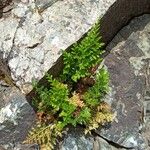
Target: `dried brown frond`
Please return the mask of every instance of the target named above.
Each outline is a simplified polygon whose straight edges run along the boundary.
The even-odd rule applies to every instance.
[[[22,143],[27,144],[31,144],[36,143],[40,145],[41,150],[51,150],[55,147],[53,147],[56,143],[56,137],[60,136],[62,135],[61,130],[58,129],[56,124],[47,125],[43,124],[39,124],[35,127],[37,128],[33,128],[28,135],[28,136],[24,142]]]
[[[99,111],[104,112],[111,112],[111,106],[107,103],[105,102],[101,102],[99,106],[97,108],[98,112],[101,112]]]
[[[90,77],[84,77],[86,78],[82,78],[81,81],[84,85],[93,86],[95,83],[95,79]]]
[[[37,115],[37,117],[39,121],[39,122],[43,123],[41,122],[46,123],[48,123],[46,122],[50,123],[54,121],[55,119],[56,118],[52,115],[48,113],[42,112],[38,112]]]
[[[76,106],[81,108],[85,106],[84,102],[82,101],[80,95],[75,93],[73,93],[73,95],[70,99],[70,103]]]
[[[92,129],[93,130],[94,130],[98,128],[106,123],[112,122],[114,120],[115,116],[115,115],[116,114],[112,113],[110,105],[109,106],[106,102],[102,102],[97,108],[97,112],[96,113],[91,120],[87,127],[85,131],[85,134],[90,133]]]

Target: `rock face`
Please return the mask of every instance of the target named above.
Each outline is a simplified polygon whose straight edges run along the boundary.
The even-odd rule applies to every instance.
[[[22,94],[21,94],[19,90],[13,87],[9,87],[5,84],[2,85],[1,83],[0,87],[0,145],[2,145],[8,150],[15,146],[13,144],[19,143],[23,141],[26,137],[28,132],[31,128],[33,125],[35,121],[35,114],[33,110],[26,100],[25,96]]]
[[[99,135],[92,137],[94,136],[86,137],[79,130],[68,133],[68,136],[64,138],[64,142],[62,145],[61,150],[81,149],[79,144],[83,143],[82,147],[86,147],[86,143],[88,143],[90,137],[90,144],[93,147],[87,146],[93,150],[109,150],[126,149],[131,148],[135,150],[149,150],[150,136],[150,106],[149,108],[150,102],[150,45],[150,15],[144,15],[134,19],[115,36],[111,43],[107,47],[108,52],[111,50],[110,54],[106,56],[105,60],[105,64],[110,74],[111,87],[111,91],[105,100],[111,104],[113,108],[117,115],[116,120],[112,123],[110,127],[100,129],[95,132]],[[113,142],[115,146],[113,146],[107,142]],[[103,137],[104,139],[100,138]]]
[[[80,38],[92,25],[98,18],[102,18],[101,25],[103,39],[107,44],[118,31],[134,16],[150,12],[150,0],[72,0],[20,0],[1,0],[0,3],[0,64],[0,145],[9,150],[20,149],[39,149],[34,145],[22,145],[20,144],[25,138],[35,120],[35,115],[33,110],[26,100],[25,96],[20,92],[29,93],[32,89],[31,82],[33,78],[41,79],[44,75],[55,63],[61,54],[61,49],[65,49]],[[124,147],[142,150],[149,150],[150,131],[149,127],[150,121],[150,90],[150,76],[149,72],[150,64],[150,49],[149,45],[150,41],[149,35],[150,29],[150,16],[146,15],[143,17],[137,18],[121,31],[113,40],[106,49],[111,52],[106,58],[105,64],[110,72],[112,89],[110,98],[112,106],[117,113],[117,121],[113,122],[110,128],[97,131],[97,133],[106,139]],[[95,149],[93,150],[106,149],[115,150],[116,148],[110,145],[98,136],[96,137],[86,137],[81,133],[79,136],[78,130],[74,133],[69,133],[62,145],[62,150],[82,149]],[[16,85],[21,91],[14,87],[8,87],[8,82],[14,86],[9,73],[5,73],[5,67],[1,67],[2,58],[7,63],[10,70],[11,76]],[[1,83],[1,75],[6,77],[7,83]],[[140,128],[139,124],[143,125],[143,128]],[[144,116],[140,116],[142,111]],[[141,129],[141,134],[138,133]],[[143,139],[141,135],[145,137]]]
[[[111,145],[106,141],[100,137],[98,136],[86,135],[85,137],[84,132],[85,131],[81,128],[71,128],[68,132],[67,136],[64,137],[64,140],[62,144],[60,144],[60,147],[56,149],[61,150],[125,150],[123,149],[117,148]]]
[[[64,141],[61,145],[60,143],[61,146],[58,148],[56,149],[63,150],[93,150],[93,144],[94,140],[93,136],[86,136],[85,137],[84,132],[82,128],[70,128],[70,130],[67,135],[68,136],[64,137],[65,140]]]
[[[23,0],[19,1],[15,0],[13,2],[12,11],[10,8],[9,14],[5,13],[2,13],[3,16],[0,20],[0,30],[1,34],[0,39],[0,53],[3,59],[7,61],[10,69],[12,78],[16,83],[17,86],[25,93],[30,92],[32,88],[31,83],[32,79],[41,79],[44,75],[54,64],[61,54],[61,49],[65,49],[80,38],[92,25],[98,18],[102,18],[102,34],[106,43],[110,40],[123,25],[130,19],[135,16],[145,12],[149,12],[150,2],[149,0],[132,0],[132,2],[127,0],[101,0],[97,1],[85,0],[67,0],[63,1],[59,0],[47,0],[42,1],[38,0]]]
[[[112,87],[114,95],[113,96],[112,106],[117,112],[117,120],[110,125],[112,126],[108,129],[104,129],[96,132],[108,140],[128,148],[136,147],[139,149],[144,149],[142,143],[142,139],[139,133],[140,129],[140,124],[142,124],[144,120],[142,122],[143,116],[142,118],[143,106],[144,101],[149,101],[148,95],[144,95],[150,90],[150,73],[149,75],[150,67],[150,33],[150,15],[145,15],[135,19],[127,26],[122,29],[108,46],[107,49],[112,51],[110,53],[105,60],[105,65],[106,65],[110,74]],[[144,109],[148,110],[149,104],[148,102]],[[145,111],[146,114],[150,111]]]
[[[150,1],[148,0],[116,0],[115,2],[109,9],[103,17],[101,21],[101,34],[103,38],[103,41],[106,43],[110,42],[119,31],[123,27],[132,19],[137,16],[150,13]]]
[[[99,1],[77,1],[71,0],[63,1],[59,1],[50,7],[49,6],[52,1],[36,1],[36,3],[30,0],[28,3],[23,1],[18,3],[16,2],[12,11],[10,17],[2,18],[0,22],[0,30],[1,34],[0,41],[0,48],[3,54],[3,59],[7,60],[11,71],[11,75],[16,84],[23,92],[28,93],[32,88],[31,84],[32,78],[39,79],[43,77],[45,73],[53,64],[58,58],[61,54],[61,49],[65,49],[73,43],[83,35],[91,26],[96,20],[100,16],[105,13],[110,6],[115,2],[115,0]]]

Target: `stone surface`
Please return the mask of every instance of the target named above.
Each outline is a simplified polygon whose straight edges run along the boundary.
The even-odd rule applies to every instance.
[[[14,144],[22,142],[26,137],[28,133],[35,121],[35,114],[33,110],[26,100],[25,96],[17,89],[14,87],[10,87],[6,84],[1,84],[0,87],[0,145],[9,150],[12,150],[14,146]]]
[[[85,137],[83,128],[79,127],[75,128],[70,128],[70,129],[67,133],[65,137],[63,139],[63,143],[59,142],[59,147],[58,147],[55,149],[62,150],[126,150],[122,148],[118,148],[112,145],[105,140],[98,136],[88,135],[86,135]]]
[[[36,0],[35,3],[37,6],[39,10],[40,8],[41,12],[45,10],[46,9],[51,6],[58,1],[62,1],[60,0],[41,0],[43,1],[39,0]]]
[[[0,0],[0,8],[3,8],[10,4],[12,0]]]
[[[30,145],[32,144],[28,145],[30,144],[26,145],[20,144],[13,144],[11,145],[6,145],[0,146],[0,150],[39,150],[39,146],[35,144]]]
[[[86,136],[85,137],[84,132],[82,128],[70,128],[70,129],[67,134],[64,138],[63,142],[61,145],[59,142],[60,146],[60,147],[56,149],[63,150],[93,150],[93,146],[94,138],[91,136]]]
[[[25,93],[30,92],[32,88],[31,83],[33,78],[40,80],[44,75],[54,64],[61,54],[61,49],[65,49],[80,38],[80,37],[90,29],[92,25],[97,19],[102,17],[102,34],[106,43],[110,40],[123,25],[130,19],[135,16],[145,12],[149,12],[150,0],[132,0],[132,2],[125,0],[81,0],[67,0],[63,1],[51,0],[45,1],[35,0],[24,0],[20,1],[14,0],[12,9],[8,14],[1,18],[0,23],[0,30],[1,34],[0,41],[0,51],[3,58],[7,60],[11,73],[11,75],[17,86]]]
[[[109,45],[108,44],[107,50],[111,50],[110,54],[105,58],[105,64],[108,69],[110,76],[112,88],[113,93],[112,106],[117,113],[117,119],[112,123],[110,128],[105,128],[96,132],[108,140],[118,144],[119,145],[129,148],[133,148],[141,150],[147,149],[144,144],[144,141],[140,133],[140,125],[144,124],[142,115],[143,109],[143,105],[144,107],[146,117],[148,121],[149,109],[149,99],[147,93],[150,89],[150,73],[149,75],[150,67],[150,15],[145,15],[143,16],[132,20],[130,24],[125,27],[117,34]],[[147,104],[144,106],[145,100],[148,100]],[[147,128],[147,134],[149,134],[150,130]]]
[[[106,43],[116,34],[118,30],[130,20],[134,16],[150,12],[150,0],[104,0],[67,0],[63,1],[59,0],[42,0],[44,1],[36,0],[14,0],[9,11],[9,6],[0,10],[0,30],[1,34],[0,39],[0,58],[4,59],[7,62],[10,69],[11,75],[16,84],[25,94],[32,90],[31,82],[32,78],[41,79],[43,76],[54,64],[61,54],[61,49],[65,49],[80,38],[92,25],[97,19],[102,17],[102,32],[103,38]],[[106,139],[125,147],[143,150],[148,150],[150,143],[150,133],[149,124],[150,120],[149,107],[149,82],[149,58],[150,50],[149,43],[149,32],[150,27],[149,22],[149,15],[135,19],[130,25],[121,30],[121,31],[107,48],[108,51],[112,49],[111,53],[106,58],[106,65],[111,74],[111,82],[112,86],[111,99],[111,103],[114,109],[117,110],[117,119],[109,129],[105,129],[97,133],[104,137]],[[5,84],[0,87],[0,144],[4,146],[5,149],[29,149],[33,147],[18,144],[14,145],[13,143],[20,142],[24,139],[28,131],[34,122],[35,116],[33,110],[27,102],[24,96],[18,89],[9,87]],[[99,145],[94,149],[116,149],[98,137],[97,137],[95,141],[94,137],[85,137],[83,134],[79,135],[79,131],[69,134],[68,135],[63,144],[64,149],[79,149],[83,148],[88,149],[92,148],[92,144]],[[143,128],[139,128],[142,119]],[[139,131],[141,132],[144,137],[143,140]],[[142,145],[145,139],[146,146]],[[140,116],[142,111],[144,116]],[[144,111],[142,108],[144,102]]]
[[[15,4],[10,16],[6,18],[2,18],[0,22],[0,30],[1,34],[0,41],[0,48],[3,53],[3,59],[7,59],[11,72],[12,77],[18,87],[20,87],[27,94],[32,88],[31,84],[32,78],[38,79],[42,78],[45,73],[53,64],[58,58],[61,54],[60,50],[65,49],[73,43],[83,35],[91,26],[97,19],[100,16],[106,12],[109,7],[113,4],[115,0],[95,1],[86,0],[82,1],[69,0],[65,1],[59,1],[54,4],[50,7],[49,6],[50,1],[44,1],[42,7],[39,1],[35,2],[30,0],[28,3],[20,2]]]
[[[26,145],[20,144],[16,144],[12,150],[39,150],[39,146],[36,144],[24,144]]]
[[[132,19],[137,16],[150,13],[150,1],[148,0],[116,0],[115,2],[109,9],[103,17],[101,21],[101,34],[105,43],[109,43],[112,39],[120,30],[121,29]]]
[[[119,148],[111,145],[110,143],[98,136],[94,138],[96,139],[95,140],[93,144],[93,150],[126,150],[123,148]]]

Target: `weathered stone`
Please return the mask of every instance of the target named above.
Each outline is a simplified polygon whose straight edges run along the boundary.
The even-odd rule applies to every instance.
[[[18,144],[14,146],[13,150],[39,150],[39,146],[36,144],[24,144],[26,145],[20,144]]]
[[[0,145],[2,145],[11,149],[11,148],[15,146],[13,144],[21,142],[25,139],[28,133],[35,121],[35,114],[33,110],[26,100],[25,96],[17,89],[13,87],[9,87],[6,85],[0,85]]]
[[[114,4],[113,4],[102,18],[101,23],[101,34],[103,38],[103,41],[106,43],[110,42],[114,37],[120,30],[121,29],[132,19],[137,16],[150,13],[150,1],[148,0],[116,0]]]
[[[81,1],[77,0],[67,0],[63,1],[49,0],[45,1],[23,0],[19,1],[14,1],[13,10],[7,15],[0,19],[0,30],[1,34],[0,39],[0,57],[7,60],[11,73],[11,75],[16,84],[23,92],[27,93],[32,90],[31,82],[33,78],[41,79],[44,75],[54,64],[61,54],[61,49],[65,49],[80,38],[92,25],[99,17],[102,18],[101,25],[103,39],[106,43],[110,41],[117,32],[134,16],[150,12],[150,0],[98,0],[100,1],[85,0]],[[135,147],[141,150],[142,146],[139,142],[143,142],[139,134],[140,113],[142,104],[141,101],[145,95],[144,90],[149,88],[149,84],[145,86],[144,82],[149,80],[145,79],[145,74],[144,72],[149,61],[149,38],[145,39],[148,35],[149,31],[148,19],[137,19],[137,23],[141,21],[144,24],[139,23],[136,27],[134,23],[122,30],[108,47],[107,50],[112,50],[111,54],[106,59],[106,65],[111,74],[112,88],[111,99],[113,99],[112,104],[113,108],[117,110],[117,115],[118,123],[115,121],[110,129],[99,132],[97,132],[109,140],[126,147]],[[0,143],[5,145],[6,144],[14,142],[22,141],[25,137],[34,120],[34,112],[26,101],[24,96],[17,90],[3,86],[0,93],[0,97],[6,93],[6,97],[0,100],[1,103],[0,108]],[[146,101],[144,109],[145,120],[149,120],[148,109],[149,111],[149,103]],[[78,146],[85,145],[87,146],[85,137],[81,135],[81,137],[77,138],[82,144]],[[71,135],[65,140],[70,143],[70,139],[77,140]],[[145,130],[149,133],[149,128],[146,126]],[[3,14],[3,10],[1,10],[0,14]],[[27,130],[20,130],[23,128]]]
[[[147,121],[144,125],[144,127],[143,127],[141,132],[145,142],[146,147],[145,145],[145,150],[149,150],[150,148],[150,121]]]
[[[14,144],[10,145],[6,145],[0,146],[0,150],[39,150],[39,146],[36,144],[27,144],[29,145],[25,144],[27,145],[23,144],[25,145],[21,144]]]
[[[38,8],[39,10],[40,8],[41,13],[43,11],[58,1],[62,1],[60,0],[46,0],[40,1],[42,0],[36,0],[35,2]]]
[[[9,2],[10,4],[12,0],[0,0],[0,9],[1,9],[7,6],[8,4],[9,6]]]
[[[39,10],[41,9],[39,2],[30,1],[27,3],[19,2],[21,3],[16,3],[14,8],[12,11],[12,16],[5,18],[5,22],[1,21],[0,23],[2,35],[1,38],[0,43],[4,48],[2,49],[3,53],[3,58],[7,58],[13,80],[16,81],[16,85],[22,89],[26,94],[32,89],[31,82],[33,78],[38,79],[42,78],[46,72],[53,64],[57,60],[60,55],[60,50],[66,48],[73,43],[83,35],[91,26],[96,20],[100,16],[105,13],[108,8],[112,5],[115,0],[108,0],[106,1],[98,1],[94,2],[90,1],[59,1],[51,6],[43,10]],[[3,33],[4,25],[7,30]],[[6,48],[4,47],[6,44],[11,46]],[[8,23],[11,19],[12,26]],[[11,33],[9,40],[7,40],[10,33]],[[9,32],[13,30],[14,32]],[[2,41],[7,41],[7,43]],[[40,3],[44,4],[45,2]],[[45,4],[48,5],[48,2]]]
[[[94,145],[93,146],[93,150],[126,150],[123,148],[118,148],[113,146],[105,140],[98,136],[96,137],[95,138]]]
[[[150,59],[150,19],[150,15],[145,15],[135,19],[127,26],[122,29],[116,36],[108,46],[106,50],[111,50],[110,54],[106,57],[105,61],[105,65],[106,65],[110,74],[112,89],[115,93],[112,102],[112,106],[117,113],[117,120],[111,124],[110,128],[106,128],[96,132],[108,140],[128,148],[135,148],[143,150],[144,148],[143,140],[139,132],[140,130],[140,124],[142,124],[142,110],[144,99],[144,95],[147,90],[150,89],[150,85],[146,83],[146,79],[150,77],[146,68],[150,69],[149,68],[149,64],[144,60]],[[147,107],[148,109],[148,104]]]
[[[7,59],[7,61],[11,71],[11,75],[16,84],[22,91],[26,93],[30,92],[32,88],[31,83],[33,78],[40,80],[44,75],[54,64],[61,54],[61,49],[65,49],[80,38],[82,35],[90,29],[92,25],[98,18],[102,18],[101,25],[102,23],[102,34],[103,38],[106,43],[111,40],[111,39],[122,26],[133,17],[140,14],[145,12],[149,12],[149,8],[150,4],[149,0],[103,0],[95,1],[87,0],[89,1],[83,0],[82,2],[77,0],[58,1],[54,0],[43,1],[25,0],[19,1],[15,0],[14,3],[13,9],[8,17],[2,18],[0,22],[0,30],[1,34],[0,41],[0,51],[3,52],[3,59]]]
[[[59,142],[59,147],[58,147],[54,149],[63,150],[126,150],[121,147],[119,148],[112,145],[105,140],[98,136],[89,135],[85,135],[84,132],[85,131],[81,128],[70,128],[70,129],[67,133],[65,137],[64,135],[63,142]]]
[[[86,136],[85,137],[84,132],[82,128],[71,128],[68,132],[66,136],[65,136],[62,144],[58,144],[61,146],[57,149],[62,150],[93,150],[93,146],[94,138],[91,136]]]

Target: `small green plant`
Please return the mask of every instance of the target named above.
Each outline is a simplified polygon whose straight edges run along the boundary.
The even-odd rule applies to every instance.
[[[64,64],[63,75],[63,79],[70,81],[77,82],[79,79],[90,75],[89,70],[89,69],[102,61],[102,58],[100,57],[104,52],[104,50],[102,49],[104,45],[105,44],[101,42],[101,38],[99,34],[100,30],[99,29],[99,22],[95,24],[95,25],[88,33],[86,37],[82,39],[80,43],[74,43],[69,53],[68,52],[64,52],[63,55]]]
[[[86,122],[86,120],[88,120],[90,116],[90,110],[85,106],[82,107],[82,111],[79,111],[78,107],[79,104],[76,102],[73,103],[72,99],[74,99],[75,95],[70,98],[69,97],[69,91],[67,85],[59,82],[58,80],[52,78],[52,76],[48,75],[47,76],[47,80],[50,85],[51,88],[49,89],[42,87],[37,87],[36,85],[36,90],[40,100],[39,102],[36,102],[36,104],[40,104],[41,105],[37,105],[39,113],[40,112],[42,112],[51,113],[52,115],[57,114],[58,121],[62,120],[62,124],[64,124],[64,126],[70,124],[75,125],[78,123]],[[78,109],[79,113],[78,116],[75,116],[74,114]]]
[[[103,68],[96,74],[96,81],[93,87],[89,88],[87,92],[85,92],[84,96],[83,94],[83,99],[85,102],[87,106],[91,108],[96,106],[100,104],[98,103],[102,102],[100,101],[105,95],[108,91],[109,87],[109,75],[107,71]]]
[[[38,98],[34,99],[34,104],[38,111],[38,116],[40,123],[40,127],[39,125],[31,131],[27,138],[26,143],[33,143],[35,142],[41,145],[41,148],[46,146],[46,150],[53,149],[53,144],[55,144],[57,137],[62,135],[62,131],[67,125],[71,125],[75,126],[78,124],[82,124],[86,125],[86,133],[92,130],[97,128],[101,125],[107,122],[112,121],[113,116],[110,108],[101,101],[103,99],[109,88],[109,76],[107,71],[103,67],[96,73],[92,71],[94,67],[98,65],[102,60],[101,56],[103,53],[102,47],[104,44],[100,40],[102,39],[99,35],[99,24],[97,23],[89,32],[86,37],[82,39],[80,43],[75,43],[72,49],[68,52],[64,52],[63,56],[64,60],[64,68],[62,74],[58,78],[59,80],[55,79],[50,75],[46,74],[46,79],[49,85],[46,87],[35,84],[35,88]],[[80,82],[78,91],[73,85],[78,81]],[[83,83],[79,81],[89,82],[87,84]],[[82,90],[86,88],[86,91]]]
[[[68,98],[69,92],[66,84],[61,83],[55,79],[52,78],[52,76],[48,75],[47,74],[46,78],[48,82],[49,83],[51,88],[41,87],[42,86],[38,87],[36,84],[35,87],[36,91],[39,97],[40,102],[38,102],[37,101],[38,111],[46,112],[44,111],[49,111],[54,114],[58,112],[63,106],[64,108],[64,102],[66,105],[70,102],[68,102]],[[40,106],[39,104],[40,103]]]

